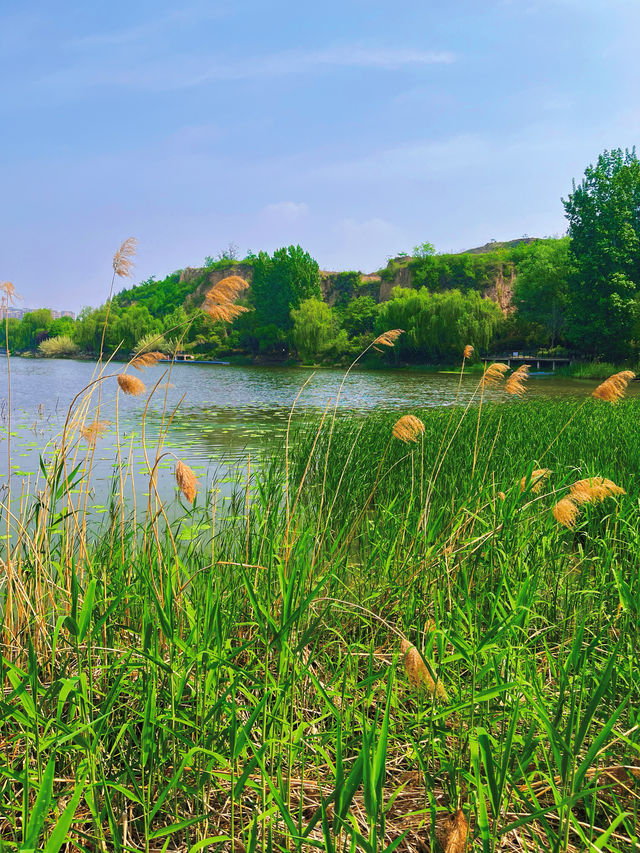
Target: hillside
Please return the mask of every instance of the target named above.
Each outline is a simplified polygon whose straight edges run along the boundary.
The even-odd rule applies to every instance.
[[[525,237],[509,241],[493,242],[459,253],[438,254],[421,258],[403,255],[390,259],[385,267],[370,273],[358,271],[320,271],[320,285],[324,301],[332,307],[339,307],[360,296],[370,296],[377,304],[389,300],[394,287],[417,289],[424,286],[435,292],[457,289],[465,293],[473,290],[497,303],[505,315],[512,310],[511,300],[519,263],[529,256],[537,244],[558,242],[555,238],[533,238]],[[188,311],[200,305],[208,287],[230,274],[240,275],[251,284],[253,276],[253,261],[248,258],[241,261],[220,261],[208,267],[190,267],[174,272],[161,281],[153,278],[118,293],[113,301],[123,307],[138,305],[146,307],[153,316],[165,316],[181,306]]]

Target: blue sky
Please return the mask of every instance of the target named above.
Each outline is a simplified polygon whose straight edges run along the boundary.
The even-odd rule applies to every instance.
[[[459,251],[494,239],[561,234],[565,227],[561,199],[603,148],[633,146],[639,138],[640,2],[629,0],[327,0],[321,3],[237,0],[84,3],[0,0],[0,153],[0,279],[12,280],[28,307],[72,308],[102,303],[108,291],[111,255],[126,236],[139,237],[136,280],[199,264],[232,241],[244,252],[300,242],[327,269],[376,269],[390,256],[428,239],[441,251]]]

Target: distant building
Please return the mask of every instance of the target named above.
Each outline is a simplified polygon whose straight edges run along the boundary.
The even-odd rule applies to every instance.
[[[26,314],[35,309],[29,309],[13,307],[9,307],[5,308],[0,306],[0,320],[2,320],[6,317],[10,319],[17,319],[21,320]],[[59,319],[62,317],[68,317],[75,320],[75,312],[66,310],[61,311],[50,309],[53,320]]]

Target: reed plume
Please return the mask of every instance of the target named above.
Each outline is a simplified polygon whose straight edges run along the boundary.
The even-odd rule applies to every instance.
[[[372,347],[378,344],[389,347],[394,347],[395,342],[404,331],[401,329],[393,329],[385,332],[378,336],[373,342]]]
[[[497,362],[490,365],[485,369],[482,380],[483,387],[495,387],[503,380],[506,373],[509,369],[508,366],[502,363]]]
[[[249,309],[245,307],[234,304],[240,293],[249,287],[248,282],[239,276],[232,275],[221,280],[215,284],[206,292],[202,310],[214,321],[230,322]]]
[[[130,237],[125,240],[116,252],[113,258],[113,269],[115,274],[120,277],[131,277],[134,264],[133,259],[135,257],[138,241],[135,237]]]
[[[616,403],[623,397],[629,382],[635,378],[635,373],[630,370],[624,370],[611,376],[597,387],[592,393],[593,397],[603,400],[607,402]]]
[[[530,491],[536,494],[540,493],[544,484],[551,474],[551,470],[546,468],[542,469],[535,469],[531,472],[530,483]],[[523,477],[520,482],[520,488],[521,492],[525,490],[527,481],[527,477]]]
[[[11,305],[15,303],[16,299],[20,298],[12,282],[8,281],[0,283],[0,291],[3,295],[3,302],[7,305]]]
[[[130,361],[131,366],[138,370],[154,365],[161,359],[165,357],[164,353],[157,351],[151,351],[153,352],[142,353]]]
[[[456,812],[448,816],[444,824],[436,834],[437,839],[444,853],[465,853],[468,849],[468,844],[469,826],[463,810],[458,808]]]
[[[552,512],[555,519],[564,526],[570,529],[574,528],[579,512],[579,508],[570,497],[565,497],[556,503],[553,507]]]
[[[396,422],[392,430],[393,436],[406,443],[412,442],[416,442],[418,438],[425,430],[424,423],[417,417],[413,415],[404,415]]]
[[[435,683],[420,654],[414,645],[410,644],[405,638],[401,638],[400,648],[403,658],[404,667],[410,682],[416,688],[421,689],[425,689],[432,695],[445,702],[449,701],[446,691],[442,683],[439,679]]]
[[[123,392],[129,395],[138,396],[144,393],[146,389],[144,383],[137,377],[126,374],[118,374],[117,379],[118,383]]]
[[[100,420],[96,418],[90,425],[81,427],[80,430],[81,434],[90,445],[94,445],[99,437],[105,433],[111,422],[104,420]]]
[[[466,345],[464,348],[463,352],[463,356],[465,360],[470,358],[472,355],[474,351],[474,347],[471,345]]]
[[[176,460],[175,474],[177,485],[187,501],[192,504],[197,494],[198,481],[192,469],[180,460]]]
[[[523,364],[508,377],[505,384],[505,390],[508,394],[518,396],[523,396],[526,390],[524,383],[528,379],[529,365]]]
[[[612,480],[597,476],[599,477],[588,478],[576,481],[570,488],[570,497],[573,502],[577,504],[594,503],[600,502],[611,496],[626,494],[625,490],[617,485]]]

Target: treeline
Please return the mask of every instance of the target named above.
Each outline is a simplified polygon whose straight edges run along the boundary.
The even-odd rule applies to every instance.
[[[206,261],[203,269],[175,272],[160,281],[153,278],[117,293],[109,306],[82,309],[76,321],[65,318],[54,321],[47,310],[31,311],[22,321],[8,320],[9,349],[52,355],[97,354],[101,349],[125,355],[149,347],[170,352],[178,349],[209,357],[249,356],[255,358],[334,363],[348,361],[367,347],[381,331],[400,327],[407,332],[385,358],[420,363],[457,361],[462,347],[473,344],[477,355],[514,349],[543,354],[571,352],[599,359],[637,361],[640,347],[640,164],[634,151],[604,152],[563,202],[569,225],[568,236],[559,239],[519,240],[454,255],[437,254],[428,242],[390,261],[376,276],[365,277],[354,271],[321,276],[317,262],[299,246],[282,247],[271,255],[262,251],[239,260],[235,251]],[[233,274],[237,270],[252,282],[241,301],[248,310],[228,325],[210,319],[199,309],[212,275]]]

